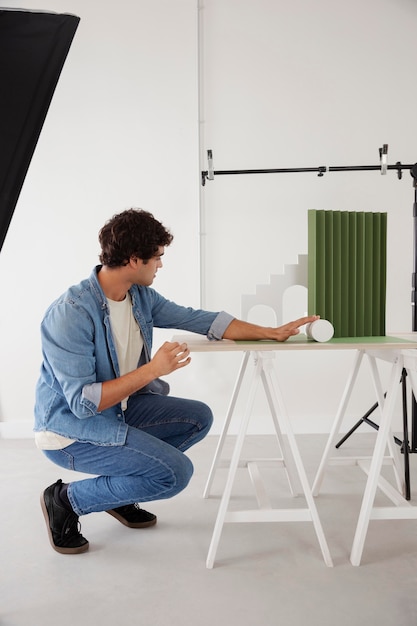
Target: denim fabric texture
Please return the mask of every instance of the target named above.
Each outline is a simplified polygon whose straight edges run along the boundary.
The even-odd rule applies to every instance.
[[[45,456],[55,463],[67,469],[98,475],[70,483],[67,493],[74,511],[79,515],[111,509],[135,502],[145,502],[173,497],[187,486],[193,472],[193,465],[183,452],[206,436],[212,424],[212,413],[208,406],[202,402],[148,393],[130,397],[126,412],[127,432],[126,443],[122,446],[99,446],[92,444],[76,442],[61,450],[44,450]]]

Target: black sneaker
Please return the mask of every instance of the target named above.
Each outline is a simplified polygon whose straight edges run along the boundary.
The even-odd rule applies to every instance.
[[[157,517],[153,514],[146,511],[140,508],[139,504],[135,503],[129,505],[118,507],[114,509],[106,511],[106,512],[114,517],[127,527],[132,528],[143,528],[155,525],[157,521]]]
[[[58,481],[47,488],[41,495],[41,505],[44,517],[47,524],[48,535],[53,549],[62,554],[78,554],[87,551],[89,547],[89,542],[83,537],[79,531],[79,518],[73,511],[69,511],[57,502],[58,498],[57,491],[62,483],[62,479]]]

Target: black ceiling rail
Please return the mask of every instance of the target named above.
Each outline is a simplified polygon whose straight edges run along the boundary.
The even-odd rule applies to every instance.
[[[213,170],[213,150],[207,150],[208,164],[208,169],[201,172],[201,182],[204,187],[206,180],[213,180],[215,176],[226,175],[274,174],[287,173],[317,173],[320,178],[327,172],[360,171],[380,171],[381,174],[386,174],[388,170],[395,170],[399,179],[401,179],[403,170],[411,170],[417,167],[417,164],[402,164],[399,160],[393,165],[387,165],[388,144],[384,144],[379,150],[380,156],[380,165],[336,166],[323,166],[300,168],[269,168],[257,169]]]

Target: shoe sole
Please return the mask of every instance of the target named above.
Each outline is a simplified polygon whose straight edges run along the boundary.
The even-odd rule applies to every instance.
[[[109,510],[105,512],[107,513],[115,518],[125,526],[131,528],[145,528],[153,526],[158,522],[156,517],[150,521],[133,523],[129,522],[117,512],[113,510]]]
[[[49,523],[49,516],[44,498],[44,493],[42,493],[40,497],[40,502],[43,514],[45,519],[50,543],[53,549],[59,553],[64,554],[78,554],[86,552],[89,548],[89,544],[88,540],[83,546],[72,548],[67,548],[58,546],[54,544],[52,533]]]

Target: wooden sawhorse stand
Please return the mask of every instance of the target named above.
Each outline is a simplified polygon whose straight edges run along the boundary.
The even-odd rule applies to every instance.
[[[254,358],[254,363],[245,410],[240,422],[237,437],[229,467],[226,485],[222,497],[208,553],[206,564],[209,569],[213,567],[224,523],[255,522],[269,522],[308,521],[313,523],[325,563],[329,568],[333,565],[331,557],[304,467],[277,381],[272,360],[276,353],[255,351],[245,351],[240,369],[204,492],[204,497],[208,498],[216,470],[224,465],[220,460],[230,424],[242,386],[243,381],[250,357]],[[242,449],[252,411],[255,395],[260,382],[262,382],[273,420],[276,434],[283,458],[275,459],[259,459],[241,460]],[[282,432],[287,433],[288,443],[307,504],[307,508],[281,509],[272,508],[258,469],[259,465],[275,465],[285,468],[292,495],[296,495],[294,476],[285,456]],[[254,485],[259,508],[251,510],[227,511],[237,470],[239,466],[247,467]]]

